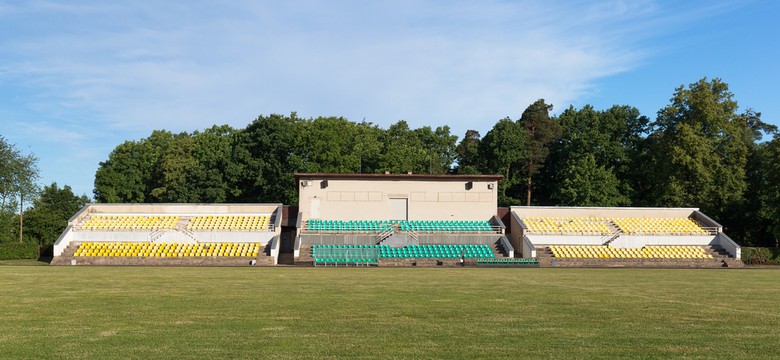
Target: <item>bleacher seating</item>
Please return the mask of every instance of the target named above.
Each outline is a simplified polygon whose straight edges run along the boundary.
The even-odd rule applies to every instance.
[[[411,230],[420,233],[441,233],[458,233],[465,232],[469,233],[482,232],[493,232],[492,227],[488,221],[468,221],[446,220],[411,220],[409,221],[401,221],[400,226],[402,231],[407,231]]]
[[[270,216],[266,215],[210,215],[206,216],[198,216],[190,220],[186,228],[191,231],[259,231],[268,230],[270,221]]]
[[[459,258],[463,256],[466,258],[493,258],[495,255],[489,245],[479,245],[475,244],[457,245],[409,245],[404,247],[396,248],[384,246],[380,249],[380,257],[389,258]]]
[[[353,232],[372,233],[378,233],[396,229],[396,227],[402,231],[414,231],[420,233],[476,233],[495,232],[488,221],[469,221],[447,220],[412,220],[408,221],[404,220],[329,220],[311,219],[306,221],[306,230],[312,232],[353,233]]]
[[[643,234],[656,235],[706,235],[710,233],[704,229],[699,223],[690,218],[615,218],[611,220],[625,233],[631,235],[639,235]]]
[[[312,256],[316,263],[376,263],[379,258],[390,258],[407,259],[420,258],[443,259],[457,259],[463,257],[468,259],[495,258],[495,255],[489,245],[468,244],[464,245],[451,245],[409,245],[404,247],[396,248],[385,245],[312,245]]]
[[[529,258],[487,258],[485,259],[481,258],[477,260],[477,264],[494,265],[539,265],[539,259]]]
[[[528,228],[529,232],[533,233],[548,234],[607,234],[611,232],[608,226],[608,219],[595,217],[528,217],[522,219]]]
[[[343,245],[314,245],[312,248],[312,256],[316,263],[347,264],[374,264],[378,262],[380,245],[353,245],[349,246]]]
[[[83,230],[112,231],[158,230],[173,229],[180,218],[179,216],[155,216],[133,215],[90,215],[80,227]]]
[[[77,249],[74,256],[95,257],[161,257],[165,258],[178,257],[255,257],[259,255],[260,244],[256,243],[199,243],[195,244],[171,243],[129,242],[83,242]]]
[[[626,218],[578,217],[527,217],[522,219],[523,223],[527,226],[529,233],[546,234],[591,235],[605,235],[611,233],[610,225],[629,235],[706,235],[710,233],[692,218]]]
[[[683,245],[646,246],[641,248],[614,248],[609,246],[597,245],[585,245],[581,246],[573,245],[565,246],[559,245],[549,246],[555,258],[591,258],[614,259],[709,259],[713,258],[712,254],[708,252],[706,248],[701,246]]]
[[[350,220],[346,221],[342,220],[329,220],[309,219],[306,224],[306,230],[314,232],[332,232],[336,233],[351,232],[358,232],[377,233],[393,229],[394,224],[390,221],[370,220]]]

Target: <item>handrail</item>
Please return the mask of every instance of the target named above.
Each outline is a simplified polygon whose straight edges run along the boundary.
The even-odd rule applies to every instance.
[[[620,228],[616,228],[616,230],[609,234],[601,238],[600,241],[603,245],[607,245],[619,237],[623,232]]]
[[[395,229],[387,229],[379,233],[375,238],[375,242],[378,243],[382,241],[391,235],[395,232]]]
[[[409,235],[415,242],[419,242],[419,236],[417,232],[412,229],[409,229],[406,231]]]

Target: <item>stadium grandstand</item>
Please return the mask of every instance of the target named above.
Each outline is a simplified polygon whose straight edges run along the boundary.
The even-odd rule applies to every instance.
[[[89,204],[73,216],[54,246],[53,265],[175,265],[232,266],[284,264],[302,266],[501,266],[513,267],[546,266],[567,267],[740,267],[741,248],[723,232],[722,226],[695,208],[516,207],[497,208],[497,189],[502,177],[495,175],[423,175],[411,174],[295,174],[299,198],[298,206],[284,206],[280,204]]]
[[[538,259],[543,266],[631,266],[654,267],[707,267],[740,266],[741,248],[723,232],[722,226],[695,208],[646,208],[526,207],[511,207],[511,226],[510,241],[521,257]]]
[[[496,214],[497,204],[497,186],[502,177],[491,175],[427,175],[405,174],[295,174],[299,195],[298,232],[294,246],[295,264],[312,264],[316,266],[454,266],[465,264],[491,266],[524,266],[537,264],[534,259],[515,259],[514,251],[505,234],[506,226]]]
[[[276,265],[278,256],[282,204],[90,204],[85,206],[70,219],[66,229],[55,243],[53,265],[200,265],[219,266]]]

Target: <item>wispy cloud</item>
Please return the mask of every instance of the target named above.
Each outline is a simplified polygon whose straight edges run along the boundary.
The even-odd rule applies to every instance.
[[[594,80],[633,69],[653,50],[638,44],[694,14],[672,14],[650,1],[562,2],[406,2],[387,4],[368,2],[232,2],[225,6],[202,2],[170,3],[132,1],[123,3],[88,2],[75,5],[55,2],[35,2],[22,6],[0,8],[0,21],[21,23],[27,35],[0,38],[1,78],[35,93],[26,99],[26,106],[106,127],[108,131],[148,132],[152,129],[191,130],[222,122],[242,126],[259,114],[297,112],[305,116],[343,115],[355,120],[365,119],[385,125],[403,118],[415,125],[449,125],[460,134],[468,128],[487,129],[498,117],[518,116],[527,105],[541,96],[561,108],[593,90]]]

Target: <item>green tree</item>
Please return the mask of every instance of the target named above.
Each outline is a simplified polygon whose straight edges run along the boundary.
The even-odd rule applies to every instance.
[[[67,226],[67,221],[90,200],[84,195],[80,196],[76,196],[73,192],[70,186],[66,185],[62,188],[58,188],[56,182],[44,187],[39,197],[33,202],[33,207],[25,212],[25,219],[26,229],[25,236],[35,240],[41,245],[54,243]]]
[[[12,144],[7,141],[4,137],[0,136],[0,222],[0,241],[11,239],[14,227],[13,222],[18,219],[17,231],[19,242],[23,241],[24,225],[24,218],[25,200],[29,203],[29,199],[37,196],[38,188],[39,170],[37,166],[37,157],[33,154],[23,154]]]
[[[338,173],[356,173],[361,170],[364,155],[363,150],[368,150],[364,145],[365,137],[361,137],[361,130],[358,125],[341,117],[320,117],[301,123],[302,135],[302,155],[305,159],[306,165],[304,171],[311,172]]]
[[[278,202],[288,204],[297,203],[297,188],[294,181],[294,173],[306,168],[306,160],[303,149],[304,143],[302,135],[305,122],[294,113],[289,116],[276,115],[260,116],[248,126],[241,134],[234,151],[234,157],[237,167],[241,170],[240,181],[236,185],[242,189],[242,194],[237,200],[241,202]]]
[[[561,134],[561,128],[558,124],[556,119],[550,117],[548,112],[552,110],[553,106],[545,103],[543,99],[539,99],[528,107],[523,113],[518,122],[520,126],[526,133],[526,145],[528,151],[523,162],[522,168],[526,182],[526,204],[530,207],[532,198],[533,179],[543,167],[548,156],[550,144]]]
[[[602,206],[630,205],[633,192],[633,185],[638,179],[633,165],[638,157],[649,120],[640,114],[636,108],[625,106],[615,106],[605,111],[597,111],[589,104],[578,110],[571,107],[561,113],[558,119],[562,129],[562,133],[558,140],[551,145],[550,165],[546,177],[551,185],[546,189],[555,201],[564,201],[569,205],[579,205],[570,201],[575,198],[570,195],[590,193],[592,186],[605,186],[611,190],[601,192],[615,196],[614,200],[589,201],[590,204],[605,204]],[[582,170],[571,168],[585,165],[583,154],[590,154],[599,171],[605,171],[611,173],[600,176],[583,177],[582,179],[608,178],[616,180],[607,184],[592,184],[586,181],[569,182],[566,187],[559,186],[564,179],[570,179],[571,174],[577,174]],[[576,185],[583,188],[571,188]]]
[[[457,165],[454,173],[461,174],[480,174],[480,169],[484,167],[482,160],[479,153],[480,141],[480,135],[478,131],[474,130],[467,130],[464,137],[455,149]]]
[[[503,179],[499,187],[499,206],[509,206],[519,203],[517,197],[520,192],[519,185],[523,177],[521,171],[524,162],[528,157],[527,139],[528,135],[520,125],[507,117],[498,121],[494,126],[485,136],[479,144],[479,153],[485,163],[483,173],[501,174]]]
[[[164,130],[155,130],[150,137],[137,141],[126,141],[118,146],[110,153],[107,161],[100,163],[95,178],[94,196],[98,202],[117,203],[130,203],[159,202],[161,197],[151,196],[152,190],[164,187],[160,182],[162,178],[161,172],[163,156],[167,150],[169,145],[175,141],[174,134]]]
[[[553,195],[560,205],[571,206],[625,206],[630,204],[630,198],[622,193],[620,183],[612,169],[598,164],[593,153],[583,153],[578,156],[570,157],[563,168],[567,171],[562,174],[557,191]]]
[[[752,239],[750,245],[763,246],[771,246],[776,247],[780,246],[780,212],[780,136],[776,135],[772,141],[762,146],[760,152],[761,153],[760,164],[761,168],[756,170],[757,195],[756,204],[760,210],[755,217],[750,219],[750,223],[755,225],[764,224],[765,231]]]
[[[451,172],[452,166],[456,156],[455,149],[457,140],[457,136],[450,134],[450,128],[446,126],[437,127],[435,130],[428,126],[425,126],[414,130],[414,136],[416,136],[425,153],[424,163],[422,165],[422,173],[435,174],[446,174]]]
[[[424,147],[420,139],[404,120],[401,120],[396,123],[391,125],[386,131],[383,140],[383,152],[380,163],[383,171],[388,171],[392,173],[404,173],[408,172],[419,173],[424,173],[428,172],[429,166],[429,154]]]
[[[695,83],[677,88],[670,105],[659,111],[657,119],[652,125],[655,132],[649,149],[651,157],[651,195],[657,206],[697,206],[717,218],[738,207],[747,188],[746,169],[750,144],[747,140],[750,131],[742,115],[736,113],[738,107],[727,84],[716,78],[710,81],[705,78]]]

